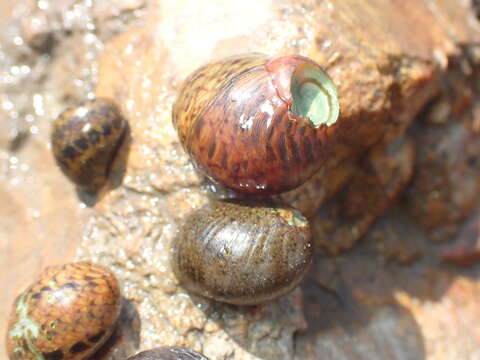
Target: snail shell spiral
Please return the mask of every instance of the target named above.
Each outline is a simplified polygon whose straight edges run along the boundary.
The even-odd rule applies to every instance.
[[[128,126],[126,120],[122,117],[118,108],[111,100],[103,98],[96,99],[84,102],[77,106],[66,110],[57,118],[53,124],[51,139],[54,158],[62,171],[72,182],[81,187],[89,189],[97,189],[106,183],[112,162],[124,137]]]
[[[268,200],[231,201],[213,201],[191,214],[181,228],[174,241],[172,252],[172,268],[182,286],[194,294],[215,300],[237,305],[253,305],[273,300],[289,292],[299,284],[307,272],[313,258],[313,245],[308,221],[298,210],[286,205],[280,205]]]
[[[7,334],[7,348],[10,360],[79,360],[84,359],[98,350],[111,335],[119,315],[121,306],[121,295],[118,281],[110,271],[102,266],[87,262],[77,262],[48,268],[16,299],[11,314]]]
[[[199,168],[211,178],[236,191],[251,194],[275,194],[295,188],[310,178],[322,165],[328,156],[339,113],[339,105],[335,85],[321,67],[312,60],[303,56],[291,55],[271,59],[261,54],[245,54],[231,57],[208,64],[200,68],[187,78],[173,107],[173,122],[182,144]]]

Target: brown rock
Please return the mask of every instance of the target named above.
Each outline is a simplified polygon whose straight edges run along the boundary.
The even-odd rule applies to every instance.
[[[480,214],[474,214],[469,220],[463,228],[456,240],[453,244],[449,244],[442,247],[439,252],[440,258],[445,261],[460,266],[469,266],[477,262],[480,258]]]
[[[312,225],[317,251],[325,251],[333,254],[350,249],[366,232],[379,215],[383,213],[391,203],[395,201],[410,179],[413,173],[414,149],[412,142],[408,140],[402,139],[385,149],[375,149],[358,167],[344,187],[339,190],[336,195],[326,202],[313,219]]]
[[[396,206],[391,209],[377,222],[371,227],[366,235],[364,240],[368,249],[375,251],[380,255],[388,262],[395,262],[403,265],[410,264],[419,259],[425,253],[425,235],[418,226],[407,211],[401,206]]]
[[[411,131],[417,145],[416,170],[413,182],[406,194],[410,210],[418,223],[429,233],[432,240],[443,241],[451,239],[456,233],[461,222],[477,207],[480,194],[480,166],[477,161],[480,148],[478,140],[478,131],[475,127],[479,114],[475,112],[478,100],[474,99],[473,95],[478,89],[476,82],[479,77],[475,68],[479,63],[472,63],[466,58],[453,58],[450,71],[444,80],[440,95],[433,101],[419,117],[420,122]]]
[[[458,271],[434,264],[432,251],[413,266],[400,266],[384,263],[382,259],[361,246],[358,250],[335,258],[319,261],[310,279],[304,283],[305,310],[309,325],[308,331],[298,337],[296,359],[352,359],[356,360],[371,359],[469,359],[478,352],[477,326],[474,319],[478,314],[477,297],[480,291],[477,280],[469,275],[459,276]]]

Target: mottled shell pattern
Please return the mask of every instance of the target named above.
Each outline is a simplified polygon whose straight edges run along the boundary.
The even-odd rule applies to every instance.
[[[253,305],[273,300],[291,291],[304,277],[311,263],[313,255],[313,245],[308,221],[297,209],[284,205],[279,205],[267,200],[257,201],[213,201],[193,213],[182,226],[173,244],[172,259],[172,267],[177,278],[183,287],[194,294],[219,301],[239,305]]]
[[[93,189],[100,187],[107,181],[111,164],[124,137],[128,123],[123,119],[117,106],[110,99],[98,98],[97,99],[84,102],[78,106],[66,110],[54,121],[51,135],[52,149],[56,162],[67,177],[74,183],[81,187]]]
[[[274,194],[293,189],[307,180],[321,167],[329,153],[331,139],[339,113],[339,105],[335,86],[326,73],[311,59],[296,55],[292,55],[271,59],[264,55],[255,53],[234,56],[208,64],[200,68],[185,80],[173,108],[173,122],[178,132],[181,143],[201,170],[218,182],[239,192],[258,194]]]
[[[47,268],[34,283],[23,292],[15,301],[10,318],[7,334],[7,347],[10,360],[77,360],[84,359],[96,351],[108,338],[112,332],[120,311],[121,299],[119,285],[113,274],[104,267],[87,262],[79,262]]]
[[[141,352],[134,356],[128,358],[127,360],[207,360],[209,359],[199,353],[189,349],[183,347],[173,346],[165,346]]]

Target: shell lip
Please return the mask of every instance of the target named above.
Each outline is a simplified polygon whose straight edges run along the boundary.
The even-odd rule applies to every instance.
[[[325,126],[329,127],[335,124],[338,118],[340,109],[336,87],[332,80],[322,68],[316,63],[310,59],[299,55],[288,55],[274,59],[267,63],[266,68],[272,75],[272,80],[279,96],[288,106],[290,111],[294,116],[306,119],[316,128]]]

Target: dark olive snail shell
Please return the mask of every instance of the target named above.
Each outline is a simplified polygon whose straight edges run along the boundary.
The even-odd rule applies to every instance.
[[[201,170],[210,177],[227,187],[239,192],[254,194],[271,194],[283,192],[299,186],[319,170],[329,154],[339,112],[339,106],[335,85],[321,67],[312,60],[303,56],[291,55],[271,59],[261,54],[245,54],[231,57],[205,65],[188,77],[181,88],[173,108],[173,123],[178,132],[181,143]]]
[[[121,298],[118,282],[112,273],[101,266],[86,262],[77,262],[55,267],[47,268],[34,283],[25,290],[15,301],[10,318],[7,334],[7,349],[10,360],[76,360],[85,359],[96,351],[111,335],[120,312]]]
[[[270,201],[213,201],[196,211],[187,219],[174,240],[172,248],[172,267],[181,285],[191,293],[218,301],[239,305],[254,305],[272,300],[289,292],[302,280],[308,269],[312,259],[313,248],[308,221],[300,212],[288,206],[276,205]]]
[[[182,347],[173,346],[169,347],[165,346],[141,352],[134,356],[128,358],[127,360],[207,360],[209,359],[199,353],[189,349]]]
[[[110,99],[99,98],[85,102],[76,107],[68,109],[57,118],[53,124],[51,140],[53,153],[57,163],[65,175],[73,182],[81,187],[92,189],[98,188],[105,184],[108,178],[110,167],[116,153],[125,135],[127,124],[116,105]]]

